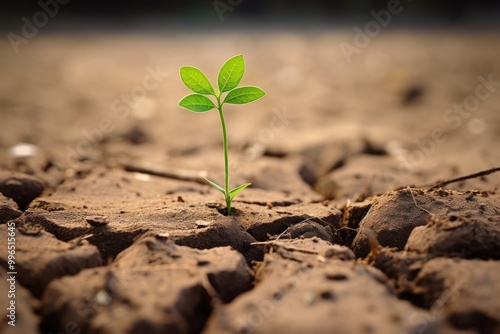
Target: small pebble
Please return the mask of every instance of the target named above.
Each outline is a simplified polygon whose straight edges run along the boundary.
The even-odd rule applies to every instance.
[[[156,235],[156,238],[160,240],[168,240],[168,239],[170,236],[171,235],[167,232],[163,232],[165,233],[160,233]]]
[[[22,158],[35,156],[39,151],[39,148],[35,145],[27,143],[18,143],[10,148],[8,152],[10,156],[14,157],[15,158]]]
[[[208,202],[207,201],[206,206],[210,208],[215,208],[217,209],[221,207],[221,204],[217,202]]]
[[[104,226],[110,223],[108,217],[104,216],[94,216],[92,217],[86,217],[85,220],[88,224],[94,227]]]
[[[197,220],[195,223],[198,229],[199,228],[207,227],[212,223],[207,221],[201,220]]]
[[[150,175],[142,173],[136,172],[134,174],[134,178],[141,181],[146,181],[144,182],[150,181],[151,177]]]
[[[98,291],[95,297],[95,300],[98,305],[103,306],[109,305],[112,301],[112,297],[104,290],[99,290],[101,291]]]

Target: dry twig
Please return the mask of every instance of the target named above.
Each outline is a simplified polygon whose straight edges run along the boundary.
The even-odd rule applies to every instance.
[[[466,180],[470,179],[484,176],[500,171],[500,167],[496,167],[490,169],[460,177],[444,181],[437,184],[429,188],[429,190],[438,189],[436,188],[441,188],[449,184]]]
[[[207,175],[207,171],[195,171],[180,169],[166,168],[166,167],[145,162],[128,161],[124,160],[125,161],[120,161],[121,164],[126,171],[135,172],[157,176],[174,179],[186,181],[193,181],[202,184],[206,184],[205,178]]]
[[[432,216],[433,214],[429,211],[425,209],[418,205],[417,201],[416,200],[410,187],[408,186],[407,188],[410,193],[411,196],[416,207],[421,210],[427,213]]]
[[[307,254],[312,254],[317,256],[318,252],[312,251],[306,249],[298,248],[290,246],[287,246],[282,243],[272,240],[273,241],[258,242],[254,242],[250,244],[253,245],[268,245],[280,247],[288,251],[295,251]]]

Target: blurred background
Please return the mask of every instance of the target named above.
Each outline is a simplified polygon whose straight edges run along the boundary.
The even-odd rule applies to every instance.
[[[213,24],[219,21],[217,15],[214,16],[214,3],[221,7],[233,12],[229,7],[239,7],[231,16],[224,19],[233,22],[244,20],[255,21],[259,23],[280,23],[312,20],[328,24],[348,24],[350,20],[367,18],[370,10],[381,10],[387,8],[388,0],[340,0],[286,1],[245,0],[195,1],[164,1],[160,0],[132,1],[110,1],[104,2],[95,0],[83,1],[74,0],[70,1],[59,1],[64,4],[64,11],[59,15],[58,22],[62,23],[63,18],[83,18],[102,19],[106,21],[121,21],[124,26],[133,27],[139,22],[133,20],[157,20],[163,23],[194,24]],[[416,1],[406,0],[400,0],[401,4],[405,6],[405,18],[398,19],[399,23],[408,23],[426,25],[431,23],[438,24],[472,24],[477,25],[498,24],[500,5],[496,0],[480,0],[476,1],[456,0],[443,0],[439,1],[425,0]],[[15,25],[19,17],[33,13],[40,9],[39,1],[21,1],[6,0],[1,3],[2,10],[1,15],[4,25]]]
[[[234,13],[230,21],[245,19],[263,22],[273,22],[291,19],[312,19],[332,23],[339,20],[345,22],[349,19],[366,17],[370,10],[379,10],[387,8],[388,0],[378,0],[364,1],[360,0],[286,1],[243,0],[217,1],[164,1],[160,0],[132,1],[108,1],[104,2],[95,0],[83,1],[74,0],[70,1],[66,0],[58,2],[64,5],[64,10],[61,14],[59,19],[71,17],[99,17],[111,20],[115,19],[122,20],[142,18],[151,18],[166,19],[171,22],[198,23],[203,22],[209,24],[217,21],[217,15],[214,19],[214,3],[223,8],[225,3],[228,7],[239,7]],[[498,23],[498,15],[500,8],[498,1],[490,0],[467,1],[463,0],[443,0],[439,1],[425,0],[416,1],[406,0],[401,0],[400,3],[405,6],[406,17],[397,21],[409,21],[410,18],[424,20],[421,24],[425,24],[425,19],[431,19],[440,20],[441,24],[456,23],[464,23],[485,24],[487,20],[491,24]],[[1,14],[2,18],[10,23],[14,24],[18,16],[29,15],[40,9],[39,1],[19,0],[21,1],[6,0],[0,5],[2,9]],[[52,1],[42,1],[47,4]]]
[[[267,93],[266,98],[247,106],[228,106],[226,111],[235,178],[252,179],[256,186],[277,191],[293,191],[291,175],[330,199],[350,198],[369,181],[372,193],[408,184],[419,185],[500,165],[498,143],[500,130],[500,2],[492,0],[308,1],[221,0],[209,1],[95,1],[59,0],[19,1],[5,0],[0,5],[0,30],[3,36],[0,42],[0,149],[2,169],[14,169],[38,175],[55,187],[69,175],[100,165],[115,166],[149,163],[165,168],[176,168],[194,171],[205,170],[219,178],[222,169],[220,125],[216,113],[196,114],[180,109],[176,103],[189,92],[179,79],[179,66],[191,65],[201,68],[214,83],[221,64],[235,54],[244,54],[248,69],[241,83],[262,87]],[[474,183],[474,187],[496,186],[500,180],[490,177]],[[259,182],[260,174],[273,176]]]

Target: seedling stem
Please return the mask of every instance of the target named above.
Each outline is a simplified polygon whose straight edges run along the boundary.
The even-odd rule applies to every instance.
[[[223,147],[224,153],[225,173],[225,199],[227,207],[227,215],[231,215],[231,199],[229,193],[229,163],[228,144],[226,127],[225,118],[222,109],[222,105],[220,102],[220,94],[217,97],[217,104],[218,104],[217,108],[219,112],[222,129],[223,137]]]

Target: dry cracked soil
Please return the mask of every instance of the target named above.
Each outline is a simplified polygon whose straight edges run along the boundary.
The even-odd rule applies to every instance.
[[[166,36],[113,34],[51,35],[37,37],[15,57],[5,40],[0,45],[0,114],[2,131],[0,135],[0,308],[2,333],[89,333],[114,334],[171,333],[413,333],[500,334],[500,172],[433,187],[439,182],[500,166],[500,115],[500,34],[443,32],[392,32],[382,35],[348,65],[337,47],[350,34],[321,30],[306,32],[170,33]],[[175,104],[187,92],[177,75],[178,67],[189,63],[206,70],[212,79],[223,60],[242,52],[248,61],[244,83],[260,85],[268,92],[267,98],[239,110],[227,109],[232,184],[253,183],[235,199],[233,215],[226,216],[221,195],[203,181],[204,175],[220,182],[223,168],[219,123],[215,113],[197,115],[179,109]],[[466,103],[478,88],[488,95],[472,113],[452,113],[454,103]],[[149,79],[158,81],[156,87],[128,105],[121,98]],[[15,237],[15,283],[10,279],[8,239]],[[15,327],[8,325],[10,300],[15,300]],[[16,298],[7,297],[14,286]]]

